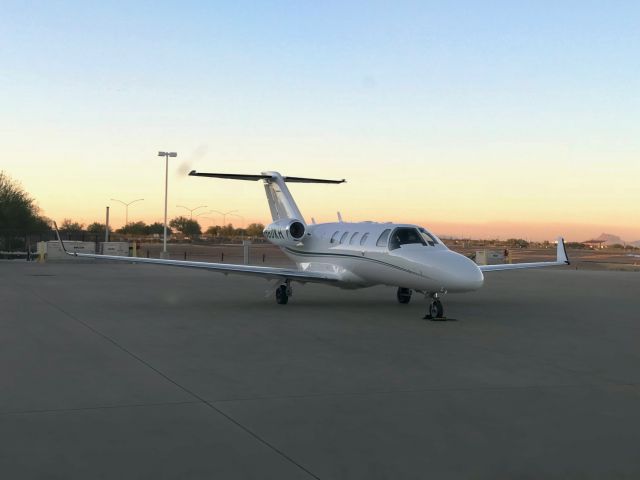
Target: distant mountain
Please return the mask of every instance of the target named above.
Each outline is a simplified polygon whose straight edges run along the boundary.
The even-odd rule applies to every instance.
[[[599,237],[596,238],[596,240],[604,240],[604,245],[609,246],[616,244],[621,244],[621,245],[625,243],[619,236],[611,234],[606,233],[602,233]]]
[[[620,237],[616,235],[606,233],[602,233],[601,235],[595,238],[595,240],[603,240],[605,246],[611,246],[616,244],[625,245],[631,245],[640,248],[640,240],[635,241],[631,242],[626,242]]]

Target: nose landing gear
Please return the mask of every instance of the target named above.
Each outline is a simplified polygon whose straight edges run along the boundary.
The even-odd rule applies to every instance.
[[[427,313],[424,318],[429,320],[436,321],[443,321],[447,319],[444,316],[444,309],[442,303],[439,298],[439,294],[436,292],[425,295],[432,298],[429,304]]]
[[[292,291],[291,286],[288,280],[283,284],[282,284],[275,290],[276,302],[278,304],[284,305],[288,303],[288,298],[292,295]]]

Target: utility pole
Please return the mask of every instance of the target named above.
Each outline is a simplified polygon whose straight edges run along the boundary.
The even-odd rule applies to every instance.
[[[108,242],[109,240],[109,213],[110,207],[108,206],[106,206],[106,215],[105,234],[105,242]]]
[[[177,157],[177,152],[169,152],[159,151],[158,156],[165,156],[165,191],[164,214],[164,221],[163,244],[163,251],[160,258],[167,258],[167,213],[168,191],[168,161],[169,157]]]

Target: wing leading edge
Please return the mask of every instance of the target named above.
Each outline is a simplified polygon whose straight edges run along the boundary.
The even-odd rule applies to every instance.
[[[477,267],[483,272],[492,271],[511,270],[520,269],[541,268],[545,267],[569,265],[570,263],[566,250],[563,237],[559,237],[557,241],[557,256],[556,261],[546,262],[536,262],[524,263],[508,264],[486,265],[481,265]]]
[[[57,226],[54,222],[57,237],[64,252],[68,255],[76,257],[147,264],[164,265],[187,268],[195,268],[214,271],[225,274],[237,274],[262,277],[269,280],[279,279],[284,280],[292,280],[301,282],[326,283],[332,283],[340,280],[337,275],[329,273],[309,272],[298,270],[280,268],[230,264],[175,260],[144,258],[71,252],[67,251],[61,238],[58,231]]]

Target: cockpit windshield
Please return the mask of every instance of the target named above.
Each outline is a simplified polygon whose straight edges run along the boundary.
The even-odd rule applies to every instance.
[[[418,229],[427,243],[433,247],[433,246],[438,244],[439,243],[438,239],[433,233],[429,232],[426,228],[418,227]]]
[[[402,245],[413,244],[418,244],[426,246],[427,242],[416,228],[406,227],[400,227],[395,229],[391,235],[389,242],[389,250],[399,249]]]
[[[425,229],[421,227],[418,228],[418,229],[427,243],[431,246],[434,246],[439,243],[437,237],[429,232]]]

